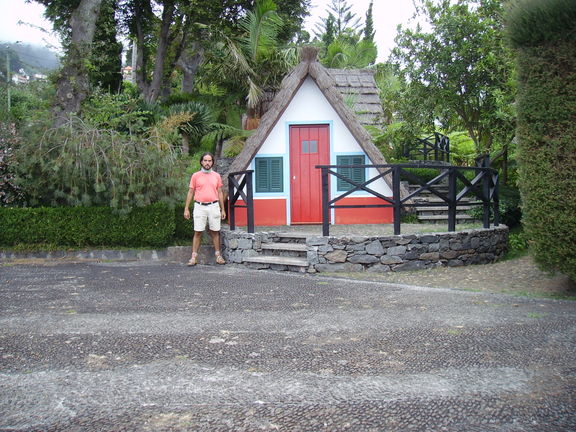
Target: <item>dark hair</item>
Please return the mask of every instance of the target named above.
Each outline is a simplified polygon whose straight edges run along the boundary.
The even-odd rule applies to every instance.
[[[207,156],[211,156],[213,164],[215,164],[215,160],[214,155],[210,152],[206,152],[202,154],[199,160],[200,164],[201,163],[204,157]]]

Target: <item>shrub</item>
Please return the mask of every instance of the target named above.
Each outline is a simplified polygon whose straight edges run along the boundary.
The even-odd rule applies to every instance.
[[[160,116],[160,107],[153,104],[147,104],[143,100],[133,96],[128,92],[113,94],[100,90],[96,90],[84,104],[83,109],[83,119],[95,129],[110,129],[119,132],[135,134],[133,133],[141,134],[148,130]]]
[[[184,206],[180,205],[175,207],[174,211],[175,229],[175,233],[174,237],[177,239],[182,240],[184,239],[191,240],[194,233],[193,224],[193,219],[188,220],[184,219],[183,214],[184,210]]]
[[[576,280],[576,201],[576,176],[576,60],[576,3],[572,0],[525,0],[514,2],[507,15],[508,31],[509,38],[517,52],[518,76],[518,98],[517,157],[519,165],[519,183],[523,205],[523,225],[530,242],[530,251],[538,264],[546,270],[558,270]]]
[[[500,222],[506,225],[510,228],[514,228],[520,226],[522,217],[522,213],[520,199],[520,195],[517,188],[500,186],[499,193],[499,207]],[[476,206],[468,212],[473,217],[478,220],[482,220],[483,210],[482,206]],[[490,209],[490,219],[493,219],[493,211],[491,206]]]
[[[174,209],[164,204],[156,204],[146,207],[133,209],[125,215],[106,207],[68,207],[46,208],[0,208],[0,244],[6,246],[21,244],[42,244],[47,243],[62,246],[74,246],[78,247],[91,246],[153,246],[158,247],[167,246],[172,240],[175,230]]]
[[[22,139],[15,152],[18,162],[19,183],[27,193],[29,206],[106,206],[127,210],[133,207],[141,207],[157,202],[178,202],[183,201],[187,183],[185,171],[186,158],[181,158],[179,152],[160,139],[147,139],[132,135],[128,136],[114,131],[95,129],[77,119],[72,119],[67,126],[48,130],[39,137],[29,134]],[[28,132],[41,132],[40,127],[28,128]]]
[[[0,206],[15,206],[20,204],[24,198],[22,190],[17,185],[15,181],[16,162],[13,152],[13,148],[17,143],[17,138],[14,126],[11,126],[5,123],[0,123]]]
[[[509,247],[510,251],[515,252],[520,252],[524,251],[528,249],[528,240],[524,232],[512,233],[512,231],[509,235]]]
[[[11,108],[8,112],[4,103],[7,98],[7,90],[5,86],[0,87],[0,100],[3,102],[0,105],[0,121],[14,122],[15,124],[28,123],[33,119],[35,120],[42,117],[47,118],[49,111],[49,105],[53,95],[54,88],[49,83],[37,81],[33,81],[25,85],[19,86],[11,86],[10,90],[11,96]]]

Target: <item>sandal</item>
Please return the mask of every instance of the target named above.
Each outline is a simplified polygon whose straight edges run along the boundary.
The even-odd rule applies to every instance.
[[[216,263],[222,265],[226,263],[226,262],[219,251],[215,253],[216,257]]]
[[[188,262],[187,265],[190,266],[195,266],[197,263],[197,253],[192,253],[192,257],[191,258]]]

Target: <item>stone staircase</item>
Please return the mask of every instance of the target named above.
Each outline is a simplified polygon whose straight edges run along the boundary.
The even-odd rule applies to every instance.
[[[419,193],[413,200],[416,204],[415,209],[419,222],[423,223],[440,224],[448,224],[448,208],[446,203],[439,197],[427,190]],[[470,197],[463,197],[457,206],[456,223],[472,223],[477,221],[470,215],[467,212],[477,206],[470,204],[478,201]],[[435,190],[443,194],[447,194],[448,190],[448,186],[444,184],[434,186]],[[407,187],[410,193],[418,189],[421,186],[409,184]]]
[[[309,266],[307,255],[307,249],[306,242],[307,234],[294,232],[292,233],[277,233],[277,242],[262,242],[259,255],[244,258],[243,260],[249,268],[260,269],[268,269],[285,271],[306,272]]]

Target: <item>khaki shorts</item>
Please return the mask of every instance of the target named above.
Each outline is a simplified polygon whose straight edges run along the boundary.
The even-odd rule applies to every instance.
[[[206,205],[195,204],[193,210],[194,227],[194,231],[205,231],[207,224],[211,231],[220,231],[221,225],[221,212],[220,207],[218,202],[212,204]]]

